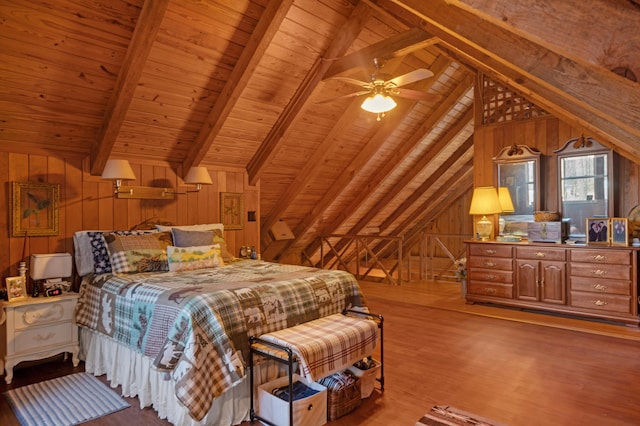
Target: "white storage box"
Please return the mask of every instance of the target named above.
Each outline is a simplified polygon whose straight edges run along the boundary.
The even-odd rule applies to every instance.
[[[293,374],[293,383],[299,381],[311,388],[320,391],[308,397],[293,401],[293,415],[294,425],[303,426],[320,426],[326,424],[327,420],[327,391],[325,387],[317,383],[308,381],[296,374]],[[264,418],[275,424],[285,426],[289,425],[289,402],[282,399],[272,394],[272,390],[284,386],[288,385],[288,375],[263,384],[258,387],[258,414]]]
[[[358,368],[354,366],[350,366],[348,369],[353,375],[361,379],[361,395],[363,399],[369,397],[373,391],[375,387],[376,378],[381,365],[377,360],[373,359],[373,366],[367,370],[363,370]]]

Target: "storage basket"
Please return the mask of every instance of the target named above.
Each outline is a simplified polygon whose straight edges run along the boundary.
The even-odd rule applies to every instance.
[[[361,378],[361,390],[362,398],[368,398],[372,393],[375,387],[376,378],[380,369],[381,365],[376,359],[372,359],[370,368],[366,369],[361,369],[356,365],[349,367],[348,371],[357,377]]]
[[[329,421],[334,420],[351,412],[361,405],[361,380],[347,371],[335,373],[320,380],[319,383],[327,388],[327,417]]]
[[[535,222],[550,222],[561,221],[562,217],[560,213],[559,212],[543,211],[538,211],[534,213],[534,218]]]

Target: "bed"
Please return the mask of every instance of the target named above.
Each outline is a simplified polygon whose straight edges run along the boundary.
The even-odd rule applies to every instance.
[[[187,227],[165,226],[153,231],[81,231],[74,235],[76,267],[82,278],[76,315],[81,337],[81,354],[87,371],[96,375],[106,374],[113,387],[120,385],[125,396],[138,396],[141,407],[152,406],[160,416],[177,425],[231,425],[249,419],[249,391],[245,368],[248,363],[248,337],[278,330],[340,312],[349,307],[366,307],[357,282],[348,272],[272,263],[256,260],[237,260],[226,250],[220,224]]]

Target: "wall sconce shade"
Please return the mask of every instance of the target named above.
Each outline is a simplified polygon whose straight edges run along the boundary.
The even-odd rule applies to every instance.
[[[51,254],[37,254],[31,255],[30,264],[30,276],[33,280],[54,279],[69,277],[72,275],[72,259],[70,254],[66,253],[55,253]]]
[[[195,167],[191,167],[186,175],[184,180],[185,184],[196,184],[196,191],[200,191],[203,184],[210,185],[213,183],[207,168],[203,166],[199,166]],[[192,191],[186,191],[189,192],[194,192]]]
[[[376,93],[375,95],[367,97],[361,105],[361,108],[366,111],[379,114],[385,113],[393,109],[397,106],[396,102],[390,97],[385,94],[380,93]]]
[[[509,189],[506,187],[498,187],[498,197],[501,205],[502,213],[512,213],[515,211]]]
[[[493,222],[486,217],[486,215],[501,213],[502,211],[502,207],[495,187],[478,187],[474,189],[469,213],[473,215],[482,215],[482,217],[476,224],[476,231],[481,241],[488,241],[490,237],[493,227]]]
[[[114,160],[107,160],[101,178],[103,179],[116,181],[116,186],[119,187],[122,180],[135,180],[136,177],[130,165],[128,160],[112,159]]]

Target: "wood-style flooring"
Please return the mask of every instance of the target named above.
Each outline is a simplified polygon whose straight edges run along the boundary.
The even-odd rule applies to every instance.
[[[546,425],[640,425],[640,328],[478,305],[466,305],[460,295],[459,283],[416,282],[395,287],[362,281],[361,286],[372,311],[385,316],[385,389],[383,393],[376,391],[356,411],[328,424],[333,425],[411,426],[434,404],[447,404],[511,426]],[[69,361],[63,362],[60,356],[46,363],[22,364],[15,370],[14,382],[8,387],[1,378],[0,394],[7,389],[83,370],[83,364],[74,369]],[[92,425],[166,425],[151,408],[140,409],[136,398],[127,398],[133,407],[85,424]],[[19,425],[5,398],[0,396],[0,425]]]

